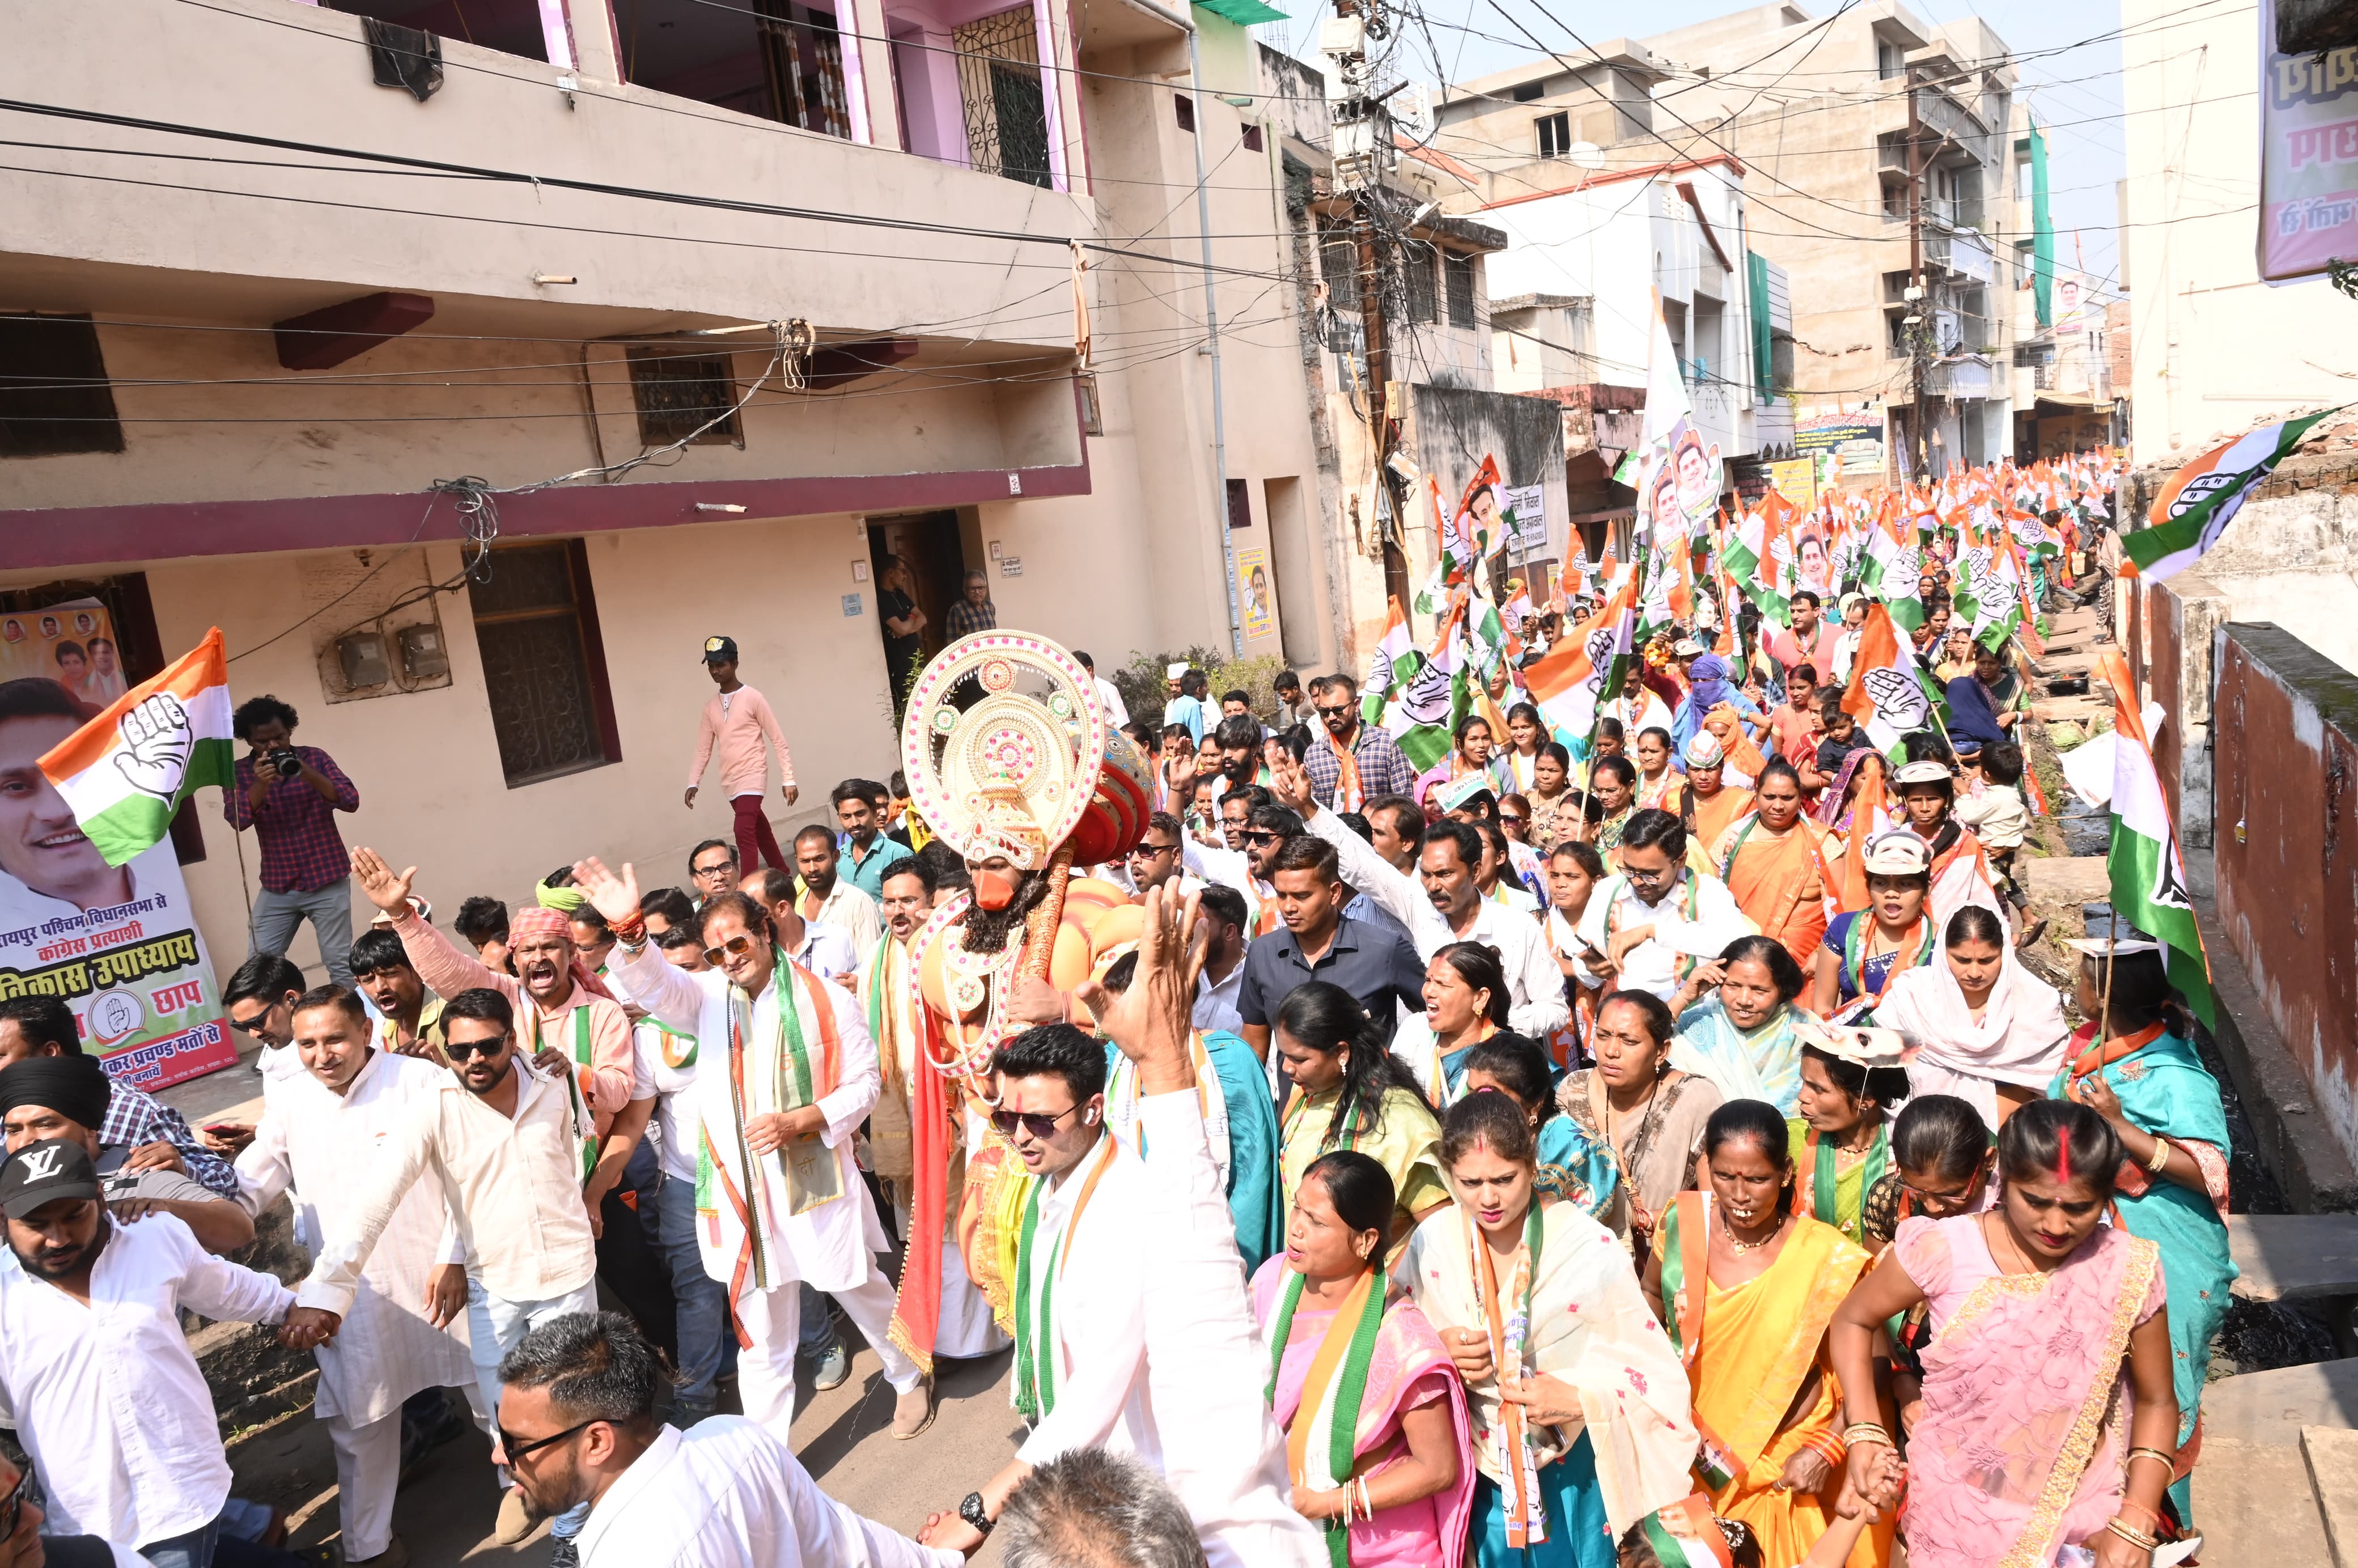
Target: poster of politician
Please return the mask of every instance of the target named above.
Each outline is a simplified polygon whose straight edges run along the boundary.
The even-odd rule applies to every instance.
[[[107,865],[38,762],[129,688],[110,611],[96,600],[81,600],[23,612],[0,612],[0,780],[13,786],[0,792],[0,1000],[32,995],[53,995],[73,1011],[85,1050],[101,1056],[111,1075],[151,1091],[235,1063],[236,1051],[224,1023],[215,979],[169,838],[118,868]]]

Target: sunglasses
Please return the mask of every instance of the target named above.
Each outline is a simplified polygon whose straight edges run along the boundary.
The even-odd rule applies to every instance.
[[[1247,830],[1240,833],[1239,838],[1243,842],[1260,847],[1271,846],[1282,842],[1284,836],[1274,830]]]
[[[1349,704],[1330,707],[1322,705],[1317,707],[1316,710],[1323,718],[1329,719],[1340,718],[1353,711],[1353,707]]]
[[[728,939],[722,945],[703,949],[703,957],[708,964],[718,968],[726,957],[742,957],[752,949],[754,939],[750,934],[741,934]]]
[[[228,1021],[232,1028],[241,1033],[260,1036],[273,1010],[266,1008],[264,1011],[248,1020],[242,1022],[233,1018]]]
[[[602,1418],[593,1418],[553,1434],[526,1442],[517,1440],[503,1427],[498,1429],[500,1443],[510,1465],[522,1457],[551,1446],[584,1430]]]
[[[1129,850],[1129,859],[1150,859],[1173,853],[1179,848],[1175,845],[1159,845],[1142,843]]]
[[[1522,815],[1511,813],[1501,813],[1499,816],[1500,823],[1505,826],[1513,826],[1526,824],[1530,818]]]
[[[464,1060],[474,1055],[493,1056],[513,1038],[512,1033],[503,1033],[489,1038],[471,1041],[446,1041],[444,1046],[445,1053],[455,1061]]]
[[[990,1117],[990,1125],[1002,1136],[1012,1141],[1019,1127],[1029,1132],[1034,1141],[1044,1141],[1053,1136],[1061,1121],[1082,1108],[1076,1105],[1060,1113],[1050,1115],[994,1110]]]

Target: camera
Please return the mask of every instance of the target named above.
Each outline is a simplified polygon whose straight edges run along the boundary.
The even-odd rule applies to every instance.
[[[293,748],[277,748],[266,753],[265,762],[280,778],[291,779],[299,775],[303,768],[302,761]]]

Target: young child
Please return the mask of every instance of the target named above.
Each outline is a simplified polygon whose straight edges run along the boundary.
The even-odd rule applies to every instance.
[[[1586,1044],[1602,988],[1585,988],[1579,979],[1574,961],[1582,945],[1575,932],[1595,889],[1608,874],[1602,857],[1592,843],[1566,840],[1556,845],[1546,863],[1550,902],[1546,923],[1551,955],[1570,983],[1573,1000],[1572,1018],[1543,1044],[1553,1065],[1565,1069],[1593,1065],[1594,1056]]]
[[[1819,793],[1831,786],[1852,752],[1864,749],[1866,742],[1857,736],[1855,718],[1841,706],[1841,692],[1829,691],[1822,695],[1819,708],[1821,733],[1814,757],[1802,760],[1797,768],[1804,789]]]
[[[2020,748],[2010,742],[1986,743],[1978,753],[1977,765],[1967,765],[1967,791],[1957,800],[1952,813],[1959,823],[1974,833],[1990,855],[1993,870],[2010,886],[2012,863],[2028,833],[2030,817],[2018,786],[2025,764]]]

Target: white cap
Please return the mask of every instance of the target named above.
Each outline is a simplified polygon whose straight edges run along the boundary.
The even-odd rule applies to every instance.
[[[430,923],[432,918],[432,908],[429,902],[420,896],[413,894],[408,897],[408,904],[418,918]],[[394,917],[380,910],[373,916],[371,923],[373,927],[390,929]]]
[[[1725,761],[1725,751],[1719,740],[1708,730],[1699,729],[1685,749],[1684,759],[1690,769],[1706,769],[1722,765]]]
[[[1185,660],[1170,664],[1166,667],[1166,677],[1171,680],[1178,680],[1186,675],[1191,666]]]
[[[2109,953],[2115,956],[2161,951],[2162,944],[2154,939],[2141,935],[2130,935],[2115,939],[2108,945],[2106,941],[2093,938],[2070,939],[2068,946],[2085,956],[2102,957]]]
[[[1675,642],[1672,648],[1672,654],[1677,657],[1692,657],[1703,655],[1706,651],[1699,642],[1691,637],[1682,637]]]
[[[1865,845],[1861,864],[1864,873],[1870,876],[1907,876],[1928,872],[1931,863],[1929,847],[1913,832],[1904,829],[1894,829],[1876,836]]]
[[[1906,763],[1896,770],[1892,776],[1894,784],[1903,789],[1909,784],[1933,783],[1953,784],[1953,777],[1948,765],[1935,760],[1926,759]]]
[[[1794,1019],[1794,1033],[1799,1042],[1838,1059],[1864,1068],[1892,1067],[1902,1065],[1906,1048],[1904,1039],[1897,1030],[1801,1020]]]

